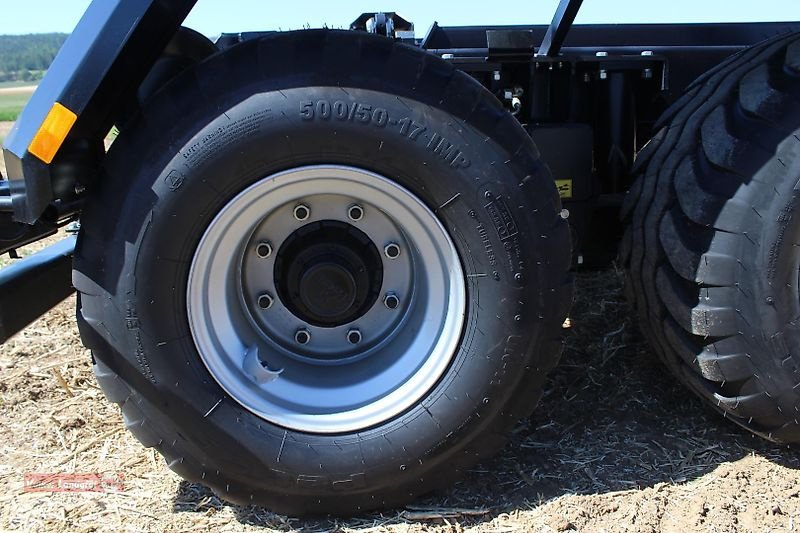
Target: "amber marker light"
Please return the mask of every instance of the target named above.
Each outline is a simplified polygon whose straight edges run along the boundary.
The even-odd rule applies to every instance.
[[[29,146],[28,151],[46,164],[50,164],[66,138],[77,119],[77,115],[73,112],[61,104],[56,102],[51,109]]]

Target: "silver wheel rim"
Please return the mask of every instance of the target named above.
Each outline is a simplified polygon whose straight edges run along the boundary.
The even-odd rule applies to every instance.
[[[225,205],[206,230],[195,253],[188,278],[187,305],[190,330],[201,359],[217,383],[239,404],[267,421],[286,428],[313,433],[338,433],[359,431],[390,420],[416,405],[441,378],[457,351],[464,322],[466,301],[464,273],[452,240],[433,212],[408,190],[379,175],[356,168],[339,166],[314,166],[295,169],[268,176],[246,189]],[[369,280],[371,291],[353,320],[321,325],[293,307],[300,304],[352,301],[355,293],[342,294],[330,283],[331,295],[305,291],[305,298],[294,298],[281,273],[286,263],[309,265],[298,258],[305,238],[319,240],[333,230],[344,232],[362,247],[356,255],[376,268],[375,251],[380,259],[381,277],[374,268],[328,269]],[[301,279],[312,279],[310,266]]]

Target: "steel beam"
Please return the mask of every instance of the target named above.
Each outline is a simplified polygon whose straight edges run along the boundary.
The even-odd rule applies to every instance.
[[[76,241],[76,237],[69,237],[35,254],[20,260],[0,270],[0,343],[4,342],[63,300],[74,291],[71,280],[73,255]]]
[[[559,54],[568,33],[581,7],[583,0],[561,0],[553,19],[546,33],[541,46],[540,46],[536,55],[550,57],[557,57]]]

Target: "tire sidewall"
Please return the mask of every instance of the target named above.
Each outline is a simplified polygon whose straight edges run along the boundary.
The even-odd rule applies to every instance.
[[[539,328],[530,326],[545,314],[546,273],[554,258],[545,255],[550,246],[537,246],[546,228],[557,223],[551,209],[536,209],[551,199],[532,196],[518,184],[525,175],[510,161],[513,156],[470,126],[441,111],[415,101],[373,91],[320,87],[266,92],[237,92],[223,111],[189,119],[155,135],[153,146],[133,171],[132,193],[120,198],[118,227],[112,232],[114,240],[136,241],[118,278],[116,307],[135,320],[135,328],[127,327],[125,362],[108,362],[145,377],[149,385],[138,390],[169,417],[188,441],[205,442],[209,448],[236,445],[250,461],[226,466],[238,479],[252,479],[257,485],[301,493],[320,485],[344,483],[368,490],[418,479],[456,452],[467,453],[471,439],[503,412],[520,379],[531,367],[545,371],[551,363],[538,359]],[[186,315],[186,281],[194,251],[208,224],[228,201],[255,181],[287,169],[322,163],[349,165],[382,174],[410,190],[434,210],[456,246],[467,281],[467,316],[461,345],[444,377],[420,404],[395,419],[357,434],[313,435],[284,429],[258,418],[229,398],[208,373],[192,342]],[[304,103],[343,101],[387,110],[389,116],[404,118],[427,129],[413,140],[395,124],[378,125],[373,121],[305,120],[301,113]],[[469,164],[454,164],[432,151],[428,144],[434,132],[469,155]],[[130,161],[123,157],[116,161],[116,170],[130,172]],[[305,476],[312,482],[299,485],[298,476]],[[308,449],[314,449],[314,460],[309,462]]]
[[[757,198],[749,199],[757,216],[752,216],[752,227],[761,229],[755,242],[744,234],[740,255],[743,264],[741,286],[746,296],[739,299],[744,321],[740,331],[760,331],[761,335],[751,335],[747,340],[753,352],[771,355],[763,361],[774,370],[759,376],[771,390],[790,390],[797,385],[795,375],[800,369],[800,290],[798,274],[800,270],[800,220],[796,215],[800,201],[797,185],[800,174],[800,130],[797,130],[778,146],[775,156],[752,180],[756,183],[764,183]],[[790,404],[786,407],[793,407],[794,399],[788,397]],[[792,372],[788,365],[794,366]]]

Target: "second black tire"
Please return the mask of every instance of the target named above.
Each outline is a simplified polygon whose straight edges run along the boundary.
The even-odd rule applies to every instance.
[[[627,270],[626,291],[640,314],[640,326],[661,359],[680,380],[728,418],[762,437],[785,444],[800,441],[800,249],[800,34],[780,36],[747,49],[696,81],[661,120],[660,129],[635,162],[639,176],[629,195],[624,209],[627,225],[621,256]]]

